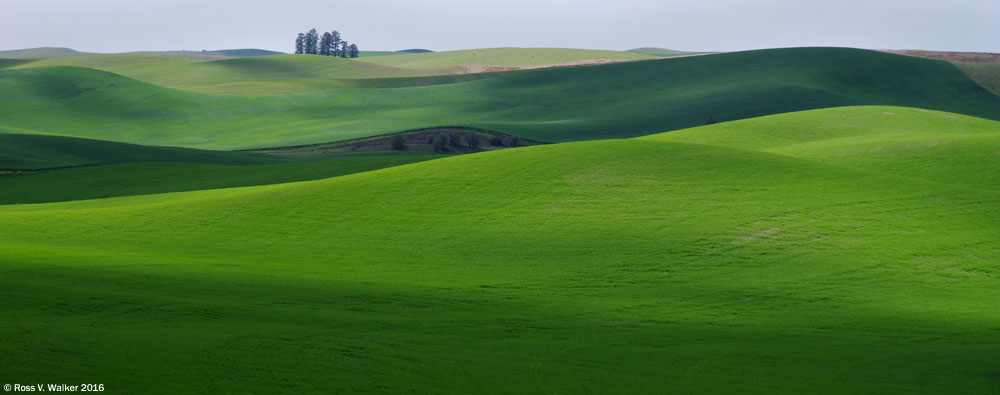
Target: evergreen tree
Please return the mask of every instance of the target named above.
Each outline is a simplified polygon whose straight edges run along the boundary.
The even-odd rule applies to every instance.
[[[318,54],[319,36],[315,29],[311,29],[306,35],[305,44],[305,54]]]
[[[330,56],[340,56],[340,32],[335,30],[330,33]]]
[[[339,56],[342,58],[347,58],[349,54],[348,49],[349,45],[347,41],[342,41],[341,44],[339,52]]]
[[[349,47],[349,57],[352,58],[358,58],[359,56],[359,50],[356,44],[351,44]]]
[[[322,55],[327,56],[331,55],[332,40],[332,36],[329,32],[325,32],[322,36],[319,46],[319,54]]]
[[[303,33],[299,33],[296,39],[295,44],[295,54],[303,54],[305,49],[305,36]]]

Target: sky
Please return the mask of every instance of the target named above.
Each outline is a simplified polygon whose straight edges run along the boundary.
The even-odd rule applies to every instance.
[[[350,0],[346,1],[196,0],[0,0],[0,50],[49,46],[104,53],[149,50],[199,50],[258,48],[291,53],[296,34],[315,27],[319,32],[336,30],[363,50],[396,50],[416,48],[443,50],[500,47],[553,47],[623,50],[639,47],[657,47],[693,51],[728,51],[801,46],[836,46],[872,49],[915,49],[961,51],[1000,52],[1000,0],[850,0],[828,1],[802,0],[457,0]]]

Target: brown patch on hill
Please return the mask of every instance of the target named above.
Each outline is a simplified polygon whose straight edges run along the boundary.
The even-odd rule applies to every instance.
[[[464,65],[450,66],[428,70],[425,71],[429,75],[446,75],[471,74],[540,69],[599,65],[617,63],[650,61],[697,56],[702,56],[715,54],[717,53],[697,53],[693,54],[689,54],[665,57],[645,59],[595,59],[561,63],[529,66],[512,66],[490,65]]]
[[[968,52],[955,52],[937,51],[915,50],[883,50],[882,52],[897,54],[902,55],[954,62],[985,63],[1000,63],[1000,53]]]
[[[605,59],[596,59],[563,63],[528,66],[512,66],[490,65],[464,65],[450,66],[431,70],[429,74],[440,75],[472,74],[498,72],[552,68],[584,66],[616,63],[653,60],[657,59],[624,60]]]
[[[442,127],[346,141],[314,145],[269,149],[253,150],[253,152],[294,157],[300,156],[363,152],[405,151],[412,152],[467,153],[544,144],[540,142],[524,139],[519,137],[466,128]]]

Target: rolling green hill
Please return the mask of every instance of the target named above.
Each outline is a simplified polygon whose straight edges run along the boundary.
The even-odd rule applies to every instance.
[[[769,50],[580,67],[509,72],[476,81],[395,89],[350,89],[261,97],[216,96],[166,89],[108,73],[83,68],[55,67],[0,70],[0,127],[22,133],[37,132],[152,145],[171,145],[212,149],[232,149],[300,145],[343,140],[434,126],[462,126],[475,127],[547,142],[632,137],[702,125],[708,117],[728,121],[793,111],[851,105],[898,105],[941,110],[1000,120],[1000,98],[988,93],[950,63],[861,50],[822,48]],[[228,72],[250,64],[243,74],[279,76],[288,69],[283,57],[259,57],[220,62]],[[291,59],[309,58],[322,71],[339,59],[286,55]],[[185,74],[191,84],[199,82],[195,74]]]
[[[799,113],[700,128],[637,139],[566,143],[459,156],[310,182],[50,204],[0,206],[0,295],[2,372],[25,382],[100,381],[117,391],[339,392],[493,393],[757,393],[993,393],[1000,389],[995,367],[1000,364],[998,261],[997,190],[897,173],[888,163],[913,161],[913,151],[890,149],[875,163],[867,159],[870,150],[845,149],[844,139],[863,138],[872,150],[901,135],[920,145],[932,138],[996,135],[997,123],[943,113],[884,107],[861,107]],[[998,172],[992,156],[956,161],[946,155],[922,155],[929,165],[951,166],[951,172]],[[1000,150],[1000,140],[983,149]]]
[[[642,138],[658,141],[683,142],[752,149],[794,157],[938,182],[983,189],[1000,190],[1000,174],[990,169],[1000,168],[1000,122],[948,113],[908,108],[871,106],[828,109],[776,115],[654,135]]]
[[[457,66],[477,65],[494,66],[541,66],[598,60],[636,60],[653,59],[653,56],[628,52],[597,50],[565,49],[558,48],[492,48],[481,49],[435,52],[425,52],[411,53],[362,59],[362,61],[386,66],[425,70],[440,69]]]

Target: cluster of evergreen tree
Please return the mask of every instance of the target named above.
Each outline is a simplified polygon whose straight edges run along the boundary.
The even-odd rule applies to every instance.
[[[356,44],[350,44],[346,41],[341,39],[341,35],[338,31],[324,32],[321,37],[315,29],[311,29],[308,33],[299,33],[295,42],[295,54],[315,54],[345,58],[355,58],[359,57],[359,50]]]

